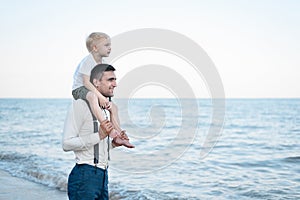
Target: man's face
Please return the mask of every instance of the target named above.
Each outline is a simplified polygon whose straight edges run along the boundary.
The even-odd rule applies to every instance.
[[[108,37],[107,39],[104,38],[100,40],[96,43],[95,48],[96,52],[98,52],[98,54],[102,57],[108,57],[111,51],[111,41]]]
[[[116,77],[114,72],[112,71],[107,71],[103,72],[103,75],[99,83],[100,83],[98,89],[98,90],[103,96],[108,97],[113,97],[114,95],[114,88],[117,86],[116,81]]]

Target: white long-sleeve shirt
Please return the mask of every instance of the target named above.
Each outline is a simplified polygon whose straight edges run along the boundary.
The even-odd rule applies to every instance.
[[[73,151],[75,155],[76,163],[81,164],[87,164],[94,165],[94,145],[99,143],[99,162],[96,166],[105,169],[108,165],[108,146],[107,137],[101,140],[98,133],[94,133],[93,119],[90,111],[87,104],[84,100],[78,99],[80,100],[73,100],[72,104],[68,112],[65,122],[63,134],[63,147],[64,151]],[[111,140],[109,143],[109,148],[112,149]]]

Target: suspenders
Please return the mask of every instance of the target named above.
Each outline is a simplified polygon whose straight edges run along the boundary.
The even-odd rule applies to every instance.
[[[95,167],[99,162],[99,145],[98,143],[94,145],[94,161]],[[93,114],[91,110],[90,106],[87,100],[85,100],[88,106],[90,111],[93,118],[94,133],[98,133],[98,128],[99,130],[98,123],[98,122],[96,118]],[[108,160],[110,160],[109,147],[109,135],[107,139],[108,149]],[[104,109],[105,115],[106,113]],[[106,114],[106,118],[108,118],[107,116]]]

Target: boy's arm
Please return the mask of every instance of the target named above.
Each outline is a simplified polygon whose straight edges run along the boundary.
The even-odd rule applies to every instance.
[[[90,81],[90,76],[86,75],[83,75],[83,81],[84,85],[87,89],[95,94],[96,94],[97,98],[100,100],[100,104],[102,107],[106,107],[109,102],[107,98],[104,97],[94,86]]]

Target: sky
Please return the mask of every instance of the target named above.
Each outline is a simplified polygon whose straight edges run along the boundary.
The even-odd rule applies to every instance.
[[[43,0],[0,0],[0,25],[1,29],[0,46],[0,98],[71,98],[72,76],[79,62],[88,53],[85,46],[85,40],[89,33],[97,31],[105,32],[113,37],[128,31],[145,28],[153,28],[171,30],[186,36],[202,47],[214,64],[222,81],[226,98],[300,98],[300,86],[299,82],[300,74],[300,1],[296,0],[190,0],[183,1],[175,0],[154,0],[148,1],[136,0],[112,1],[92,0]],[[145,87],[136,92],[135,97],[164,97],[173,94],[165,88],[160,88],[158,84]],[[156,56],[155,64],[165,64],[168,55],[157,55],[153,52],[145,52],[129,55],[123,62],[129,59],[134,60],[137,67],[142,60],[138,54],[144,54],[144,57]],[[195,82],[189,82],[190,86],[195,92],[197,97],[202,97],[202,93],[209,96],[208,88],[197,91],[205,78]],[[119,80],[126,75],[126,71],[120,69]],[[193,76],[192,72],[183,78],[190,79],[198,79],[188,77]],[[115,47],[112,38],[112,52]],[[151,60],[146,61],[151,64]]]

